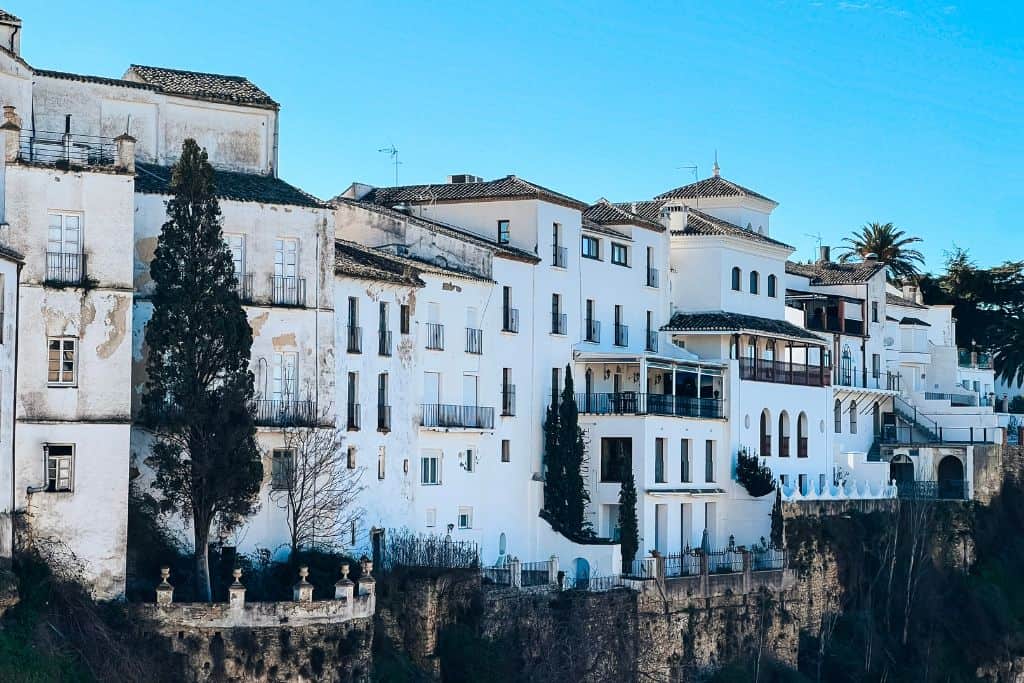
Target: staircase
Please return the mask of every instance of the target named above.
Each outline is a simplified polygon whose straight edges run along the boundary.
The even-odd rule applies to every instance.
[[[907,435],[911,443],[920,442],[942,442],[939,428],[934,420],[918,412],[917,408],[909,405],[902,399],[898,397],[893,397],[893,407],[898,419],[906,423],[908,430]],[[902,434],[898,425],[897,428],[897,440],[901,440]]]

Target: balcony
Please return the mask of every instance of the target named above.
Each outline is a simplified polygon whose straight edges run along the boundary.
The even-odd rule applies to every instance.
[[[586,319],[584,323],[585,341],[593,343],[600,343],[600,334],[601,328],[600,321],[591,319]]]
[[[483,329],[466,328],[466,353],[477,355],[482,355]]]
[[[740,379],[797,385],[820,387],[829,386],[831,381],[831,373],[828,367],[762,359],[739,358]]]
[[[422,404],[422,427],[449,428],[494,429],[494,409],[490,407],[469,406],[442,404]]]
[[[19,156],[22,161],[32,163],[65,167],[114,167],[117,161],[117,144],[113,138],[80,134],[62,133],[51,131],[34,131],[25,129],[19,135]]]
[[[346,427],[348,431],[358,431],[361,427],[361,406],[357,403],[348,403],[346,413]]]
[[[501,414],[503,416],[514,416],[516,413],[515,386],[516,385],[508,384],[502,387]]]
[[[427,335],[426,348],[430,350],[444,350],[444,325],[436,323],[426,323]]]
[[[253,284],[254,280],[254,276],[252,272],[248,273],[236,274],[236,288],[239,298],[242,303],[253,303],[254,299],[254,289]]]
[[[925,392],[924,399],[928,401],[942,401],[949,402],[952,407],[974,407],[978,405],[978,396],[975,394],[964,394]]]
[[[618,393],[580,393],[575,395],[577,406],[580,413],[602,415],[650,415],[720,419],[724,418],[724,401],[720,399],[675,396],[670,394],[656,394],[632,392],[620,392]]]
[[[565,313],[552,312],[551,334],[561,335],[565,335],[567,330],[567,317]]]
[[[503,310],[502,323],[502,331],[510,333],[519,333],[519,313],[518,309],[512,308],[506,308]]]
[[[84,254],[80,253],[46,252],[46,274],[45,283],[53,285],[80,285],[86,280],[86,258]]]
[[[271,300],[274,306],[304,307],[306,303],[306,285],[305,278],[276,276],[271,276]]]
[[[560,268],[567,268],[567,248],[555,244],[553,247],[552,266]]]
[[[658,352],[658,332],[655,330],[646,330],[646,342],[645,349],[649,352]]]
[[[392,332],[388,330],[382,329],[378,331],[378,355],[384,357],[388,357],[392,356]]]
[[[377,406],[377,430],[386,433],[391,431],[391,406],[382,404]]]
[[[647,267],[647,279],[646,283],[648,287],[656,288],[659,287],[659,272],[656,268]]]
[[[361,347],[362,331],[361,327],[349,325],[347,328],[347,353],[357,354],[361,354]]]
[[[253,411],[254,421],[257,426],[280,427],[316,426],[316,407],[314,402],[310,400],[270,400],[258,399],[253,401]]]
[[[622,347],[628,346],[628,326],[618,323],[614,324],[614,345]]]

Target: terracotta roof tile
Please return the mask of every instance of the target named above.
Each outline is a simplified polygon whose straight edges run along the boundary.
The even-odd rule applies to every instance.
[[[480,200],[499,200],[538,199],[583,210],[587,207],[586,203],[512,175],[494,180],[480,182],[415,185],[381,188],[373,188],[362,200],[390,207],[404,203],[454,202]]]
[[[681,332],[696,331],[705,331],[729,333],[752,332],[761,332],[810,341],[820,344],[827,343],[820,337],[805,329],[797,326],[787,321],[743,314],[720,311],[693,313],[675,313],[667,324],[662,327],[663,331]]]
[[[587,218],[601,225],[631,225],[662,232],[666,229],[659,221],[652,221],[645,217],[639,215],[631,204],[614,204],[604,199],[600,199],[594,204],[587,208],[584,214]]]
[[[132,64],[127,72],[135,75],[144,82],[158,87],[167,94],[238,104],[254,105],[275,108],[279,105],[269,95],[246,78],[241,76],[225,75]]]
[[[690,207],[687,211],[687,223],[684,229],[671,231],[672,236],[696,236],[717,235],[738,237],[760,243],[783,247],[793,250],[792,246],[751,230],[746,229]]]
[[[770,198],[717,175],[699,181],[670,190],[657,196],[656,199],[688,199],[720,197],[750,197],[774,203]]]
[[[322,208],[330,208],[327,204],[300,189],[272,176],[221,170],[215,170],[214,181],[216,194],[220,199],[237,201]],[[136,163],[135,191],[144,194],[170,194],[169,186],[173,167],[146,163]]]
[[[803,263],[786,261],[785,268],[787,273],[809,278],[811,285],[827,286],[832,285],[862,284],[867,282],[879,272],[885,269],[885,264],[878,262],[873,263],[861,262],[842,263],[830,261],[826,262]]]

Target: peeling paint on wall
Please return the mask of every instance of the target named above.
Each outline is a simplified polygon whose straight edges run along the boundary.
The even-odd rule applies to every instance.
[[[296,339],[295,333],[286,333],[273,337],[272,341],[272,345],[275,350],[279,351],[293,348],[298,346]]]
[[[98,357],[103,360],[109,358],[125,338],[127,327],[127,315],[129,308],[129,298],[111,295],[107,297],[111,305],[105,317],[104,324],[107,331],[107,338],[96,349]]]
[[[270,313],[267,311],[254,316],[250,322],[253,338],[260,336],[263,327],[269,318]]]

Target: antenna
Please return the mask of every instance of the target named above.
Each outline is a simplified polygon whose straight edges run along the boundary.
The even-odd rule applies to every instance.
[[[816,260],[819,253],[820,255],[821,248],[823,241],[822,235],[820,233],[805,233],[805,236],[814,239],[816,243],[816,252],[814,256],[811,260],[812,262]]]
[[[389,155],[394,166],[395,180],[395,186],[398,186],[398,178],[399,166],[402,162],[399,159],[399,150],[392,144],[388,147],[378,149],[378,152],[385,153]]]
[[[698,180],[698,164],[683,164],[685,165],[675,167],[678,170],[690,170],[693,174],[693,179],[695,184]],[[695,204],[695,208],[699,208],[699,193],[698,193]]]

